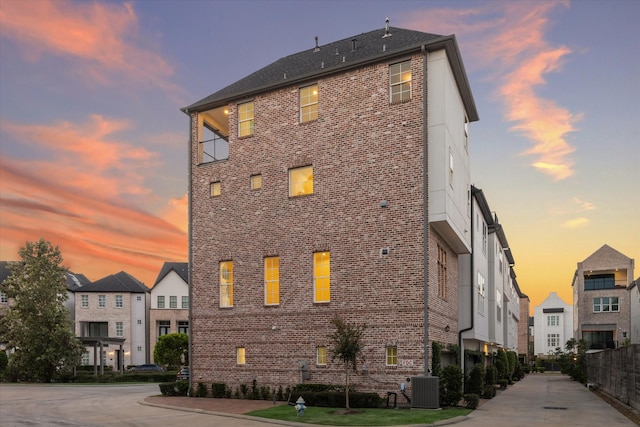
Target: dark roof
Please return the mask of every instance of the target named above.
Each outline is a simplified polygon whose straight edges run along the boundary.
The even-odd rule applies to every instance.
[[[66,275],[66,286],[68,290],[73,292],[82,287],[83,286],[87,285],[91,282],[85,275],[68,271]],[[8,264],[14,261],[0,261],[0,283],[2,283],[12,274],[8,267]]]
[[[151,291],[144,284],[134,277],[123,271],[107,276],[76,290],[78,292],[117,292],[140,293],[145,293]]]
[[[0,284],[2,283],[9,277],[11,273],[9,269],[8,268],[9,261],[0,261]]]
[[[326,75],[398,57],[421,50],[423,45],[427,51],[447,49],[447,53],[471,122],[478,120],[477,112],[454,35],[445,36],[398,28],[390,27],[388,37],[384,28],[364,33],[284,57],[183,109],[188,114],[192,111],[203,111],[224,105],[232,100],[255,95],[261,92],[317,78]]]
[[[157,277],[156,281],[154,282],[154,286],[160,282],[169,272],[174,271],[183,279],[185,283],[188,283],[188,263],[184,262],[165,262],[160,272]]]

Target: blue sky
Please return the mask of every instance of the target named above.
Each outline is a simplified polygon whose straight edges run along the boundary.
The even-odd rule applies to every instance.
[[[43,237],[60,246],[67,266],[93,280],[124,269],[151,286],[164,261],[187,261],[186,212],[188,117],[178,110],[280,58],[313,47],[317,35],[320,45],[383,27],[388,16],[393,26],[440,34],[456,34],[481,120],[471,125],[472,182],[483,191],[504,227],[516,261],[515,268],[522,291],[530,296],[534,307],[552,291],[571,303],[571,280],[577,264],[606,243],[633,259],[640,257],[640,190],[640,145],[634,129],[640,121],[640,2],[630,0],[584,1],[275,1],[140,0],[134,1],[2,0],[0,12],[0,260],[16,259],[19,246]]]

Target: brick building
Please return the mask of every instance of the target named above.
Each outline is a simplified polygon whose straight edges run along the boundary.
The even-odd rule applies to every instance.
[[[359,390],[390,390],[408,378],[429,373],[431,343],[458,344],[458,256],[470,253],[470,212],[469,123],[479,120],[455,38],[388,27],[324,45],[310,44],[310,49],[283,58],[183,109],[190,118],[190,285],[191,378],[195,382],[223,382],[235,389],[241,385],[287,386],[302,382],[342,383],[344,368],[330,358],[331,320],[336,314],[351,322],[366,324],[363,368],[352,379]]]

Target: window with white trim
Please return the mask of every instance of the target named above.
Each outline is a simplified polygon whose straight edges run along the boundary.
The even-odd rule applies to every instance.
[[[116,335],[117,337],[121,337],[124,335],[123,332],[123,322],[116,322]]]
[[[106,296],[104,295],[99,295],[98,298],[98,304],[99,308],[105,308],[106,306]]]
[[[599,297],[593,299],[593,313],[608,312],[619,312],[619,297]]]
[[[391,103],[396,103],[406,101],[411,99],[411,84],[412,80],[411,65],[411,60],[389,65],[390,91],[390,97]]]
[[[254,134],[254,101],[243,103],[238,105],[238,136],[241,137],[250,136]]]
[[[118,308],[122,308],[123,306],[123,296],[121,295],[116,295],[115,298],[115,307]]]
[[[327,347],[321,346],[322,347],[317,347],[317,351],[316,364],[319,365],[326,365],[327,363]]]
[[[89,299],[88,295],[81,295],[81,307],[84,308],[88,308],[89,306]]]

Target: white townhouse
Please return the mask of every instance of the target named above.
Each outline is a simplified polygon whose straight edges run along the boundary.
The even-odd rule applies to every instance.
[[[564,352],[566,342],[573,338],[573,306],[564,302],[555,292],[551,292],[547,298],[539,305],[534,308],[534,317],[535,321],[534,330],[534,354],[543,357],[547,357],[556,352],[556,348],[560,348]]]

